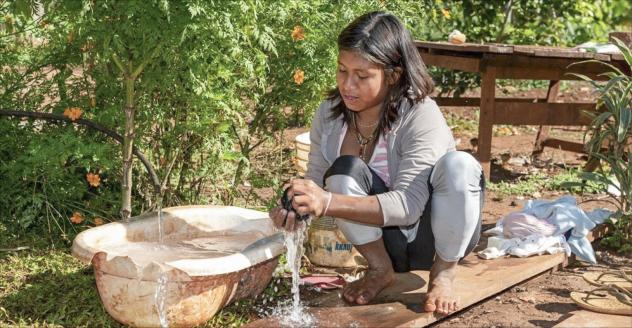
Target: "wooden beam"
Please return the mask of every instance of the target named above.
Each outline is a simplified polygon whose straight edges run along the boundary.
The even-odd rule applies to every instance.
[[[550,126],[540,125],[536,138],[532,155],[537,158],[542,152],[544,147],[543,145],[543,141],[548,138],[550,130]],[[547,97],[546,99],[548,103],[554,103],[556,102],[560,85],[560,80],[554,80],[549,82],[549,85],[547,93]]]
[[[496,71],[496,67],[486,67],[482,74],[481,93],[481,98],[478,135],[478,159],[481,164],[486,179],[491,179],[491,168],[490,164],[491,158],[491,147],[493,126],[495,119],[495,93]]]
[[[516,79],[557,80],[577,80],[578,78],[567,73],[577,73],[586,75],[597,80],[606,80],[607,77],[597,75],[610,70],[607,66],[596,62],[583,62],[587,59],[577,58],[563,58],[535,57],[524,55],[517,55],[489,54],[483,54],[483,60],[489,65],[497,67],[497,78]],[[622,62],[609,62],[616,66],[629,74],[629,68],[625,67]]]
[[[425,52],[419,52],[424,62],[428,66],[435,66],[457,70],[465,71],[470,72],[479,72],[480,65],[480,61],[478,58],[470,57],[463,57],[449,56]]]
[[[550,147],[556,149],[560,149],[580,153],[585,153],[584,144],[555,138],[548,138],[543,141],[543,147]]]
[[[460,97],[456,98],[452,97],[435,97],[434,99],[439,106],[458,107],[464,106],[469,107],[480,106],[480,98],[474,97]],[[544,103],[548,102],[546,98],[496,98],[496,102],[509,102],[532,103]]]
[[[527,125],[555,125],[582,126],[590,124],[591,118],[582,111],[595,111],[595,103],[536,103],[502,102],[496,102],[493,117],[494,124]]]
[[[416,41],[415,44],[420,50],[431,49],[448,50],[461,53],[466,52],[478,52],[501,53],[513,53],[513,45],[497,44],[483,44],[469,43],[455,44],[447,42],[425,41]]]

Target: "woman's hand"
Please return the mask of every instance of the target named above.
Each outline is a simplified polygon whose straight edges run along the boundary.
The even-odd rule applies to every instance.
[[[295,179],[290,182],[290,189],[288,193],[289,198],[292,199],[292,207],[301,215],[309,214],[316,217],[320,217],[324,215],[326,210],[332,194],[324,190],[311,180],[301,179]]]
[[[274,226],[278,229],[284,229],[288,231],[295,231],[298,227],[295,213],[291,211],[288,211],[279,206],[278,206],[270,210],[269,215],[273,222]]]
[[[310,214],[317,217],[324,215],[329,201],[330,193],[321,188],[311,180],[299,179],[294,179],[284,186],[283,189],[289,188],[288,193],[288,198],[292,200],[292,206],[299,215]],[[270,210],[269,216],[272,220],[275,227],[280,229],[284,229],[288,231],[292,231],[296,230],[301,222],[297,220],[296,213],[292,211],[288,211],[282,208],[280,205]]]

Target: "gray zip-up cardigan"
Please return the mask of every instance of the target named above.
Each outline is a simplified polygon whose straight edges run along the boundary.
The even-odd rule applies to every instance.
[[[382,212],[385,226],[408,226],[416,222],[421,215],[430,194],[428,183],[432,168],[439,158],[447,152],[455,150],[455,143],[451,131],[435,101],[427,97],[424,101],[412,106],[404,104],[400,106],[398,119],[393,123],[390,131],[385,134],[388,145],[387,157],[389,174],[391,182],[390,191],[377,196]],[[343,115],[330,120],[332,101],[326,100],[320,105],[312,122],[310,138],[311,143],[306,177],[323,187],[323,179],[325,172],[336,159],[343,125]]]

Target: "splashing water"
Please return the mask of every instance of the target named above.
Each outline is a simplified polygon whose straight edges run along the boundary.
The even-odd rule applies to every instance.
[[[168,328],[168,322],[166,314],[167,284],[168,280],[166,272],[162,272],[157,282],[157,287],[155,293],[155,302],[159,318],[160,324],[162,328]],[[162,209],[162,199],[161,195],[158,195],[157,203],[158,221],[158,248],[160,248],[163,246],[164,238],[164,231]],[[160,252],[160,249],[158,249],[157,252]]]
[[[168,327],[168,321],[166,315],[166,309],[165,307],[166,303],[166,299],[167,283],[168,281],[166,272],[162,272],[157,282],[157,286],[155,294],[155,302],[158,314],[161,327],[164,328]]]
[[[159,244],[163,244],[164,236],[164,225],[162,211],[162,198],[159,194],[157,202],[158,222],[158,236],[159,236],[158,240]]]
[[[310,223],[305,221],[300,224],[298,229],[293,232],[284,231],[285,243],[287,251],[287,263],[292,273],[292,286],[291,290],[293,297],[291,305],[282,306],[273,312],[279,319],[279,323],[285,327],[304,327],[313,326],[315,321],[313,316],[305,311],[307,309],[300,303],[300,293],[299,286],[300,280],[299,271],[301,264],[301,260],[304,253],[303,243],[305,238],[305,232]]]

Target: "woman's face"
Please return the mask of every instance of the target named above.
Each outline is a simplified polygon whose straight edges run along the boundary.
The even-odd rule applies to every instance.
[[[338,89],[347,108],[355,112],[360,112],[369,109],[380,108],[388,92],[388,87],[385,76],[384,71],[382,67],[369,61],[352,51],[343,51],[339,53],[338,61],[337,80]]]

